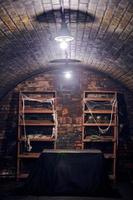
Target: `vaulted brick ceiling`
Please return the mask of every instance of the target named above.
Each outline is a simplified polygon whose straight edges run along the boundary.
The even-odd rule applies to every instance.
[[[75,39],[69,44],[68,55],[69,59],[76,59],[81,60],[82,64],[96,70],[103,72],[124,84],[128,89],[133,90],[133,12],[133,0],[61,0],[0,0],[0,97],[8,91],[15,85],[31,75],[39,72],[50,67],[49,61],[59,59],[65,58],[66,54],[59,48],[57,43],[54,40],[54,38],[60,28],[61,18],[60,8],[62,3],[64,8],[66,21],[71,32]]]

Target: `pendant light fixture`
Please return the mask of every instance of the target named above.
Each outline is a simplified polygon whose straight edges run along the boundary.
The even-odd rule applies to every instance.
[[[68,44],[68,43],[74,39],[74,37],[72,37],[69,30],[66,22],[65,19],[64,9],[62,1],[61,2],[61,17],[62,19],[61,28],[58,33],[58,34],[54,39],[58,42],[60,43],[60,48],[65,50],[66,48],[67,50]]]

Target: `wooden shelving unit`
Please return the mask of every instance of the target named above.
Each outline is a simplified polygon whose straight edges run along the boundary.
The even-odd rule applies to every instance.
[[[117,99],[117,92],[113,91],[84,91],[83,102],[83,118],[82,139],[82,149],[100,149],[103,153],[107,163],[109,177],[114,180],[116,179],[116,155],[118,139],[118,120]]]
[[[28,167],[33,165],[36,159],[40,156],[41,152],[45,149],[56,149],[57,129],[57,124],[56,103],[56,92],[54,91],[46,91],[44,92],[24,92],[20,93],[19,98],[19,106],[18,127],[18,136],[17,140],[18,144],[17,153],[17,179],[22,178],[26,178],[28,175],[30,170]]]

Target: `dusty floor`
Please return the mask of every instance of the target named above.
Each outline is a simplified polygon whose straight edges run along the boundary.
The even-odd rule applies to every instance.
[[[120,196],[112,198],[113,197],[88,197],[70,196],[33,196],[29,195],[25,196],[19,196],[11,193],[11,191],[15,188],[17,183],[16,182],[8,181],[10,182],[6,182],[0,183],[0,200],[120,200],[132,200],[133,198],[133,184],[128,182],[122,182],[115,184],[114,188],[117,190],[120,195]]]

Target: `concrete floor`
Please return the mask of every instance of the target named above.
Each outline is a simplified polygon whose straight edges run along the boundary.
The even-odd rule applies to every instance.
[[[121,197],[115,198],[96,197],[89,197],[69,196],[29,196],[31,195],[23,196],[18,196],[14,195],[9,192],[9,187],[10,189],[10,191],[14,188],[16,187],[15,182],[10,182],[7,184],[0,184],[0,191],[1,195],[0,196],[0,200],[132,200],[133,198],[133,184],[128,182],[124,182],[118,183],[113,187],[116,189],[117,189]]]

